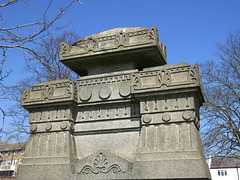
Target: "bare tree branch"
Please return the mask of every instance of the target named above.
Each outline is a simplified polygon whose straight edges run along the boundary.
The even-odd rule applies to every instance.
[[[58,36],[49,35],[49,36],[42,39],[38,46],[37,46],[27,53],[25,55],[26,62],[26,66],[25,70],[28,72],[29,76],[20,81],[16,86],[6,87],[4,92],[5,98],[14,104],[8,110],[6,115],[12,119],[10,123],[11,127],[7,130],[4,131],[5,135],[9,138],[23,137],[30,132],[28,132],[29,127],[28,122],[28,113],[21,105],[21,93],[23,87],[29,88],[35,84],[40,82],[71,78],[72,79],[76,79],[77,75],[59,61],[59,56],[60,46],[59,46],[62,41],[66,42],[70,44],[74,43],[79,37],[75,32],[67,31],[62,34]],[[23,49],[19,49],[20,51]]]
[[[18,51],[24,53],[22,54],[30,59],[34,60],[38,63],[42,62],[40,60],[42,55],[37,52],[33,47],[37,45],[40,46],[45,46],[41,44],[44,37],[50,36],[53,30],[58,30],[66,26],[67,24],[59,26],[56,26],[56,22],[58,22],[70,9],[75,1],[76,0],[70,0],[66,6],[59,9],[58,13],[55,14],[51,13],[52,5],[53,0],[48,0],[47,6],[40,17],[34,22],[30,22],[25,24],[17,24],[14,26],[8,26],[5,20],[9,19],[3,15],[5,14],[0,14],[0,19],[1,23],[0,28],[0,88],[3,92],[1,93],[12,92],[8,89],[12,88],[16,90],[20,86],[14,87],[6,87],[3,82],[9,75],[11,71],[4,71],[4,65],[7,59],[7,49],[14,49]],[[15,0],[9,0],[5,3],[0,4],[1,9],[5,9],[10,8],[9,4],[10,5],[16,4],[16,5],[21,1]],[[21,127],[21,123],[14,122],[19,126],[18,130],[25,133],[26,128],[24,124]],[[5,107],[0,107],[0,111],[2,112],[4,118],[10,115],[4,108]],[[17,100],[21,92],[19,88],[19,95],[15,97],[13,96],[10,98]],[[22,116],[22,120],[23,119],[28,117],[24,117],[24,110],[22,114],[21,114],[19,110],[19,116],[23,115]],[[39,71],[39,77],[41,74],[43,78],[45,74]],[[3,132],[3,128],[1,128],[0,133]],[[70,75],[72,73],[66,70]],[[21,2],[28,4],[22,0]],[[12,115],[14,114],[12,110]],[[49,68],[52,66],[48,66]]]
[[[0,5],[0,7],[4,7],[15,3],[19,0],[12,0],[8,2]]]
[[[224,155],[228,154],[235,155],[240,153],[240,29],[234,32],[230,32],[225,44],[218,44],[218,57],[220,61],[217,63],[210,61],[203,64],[200,67],[205,89],[205,96],[206,102],[201,110],[201,114],[202,120],[204,124],[201,129],[201,134],[203,139],[203,143],[206,154],[217,155]]]

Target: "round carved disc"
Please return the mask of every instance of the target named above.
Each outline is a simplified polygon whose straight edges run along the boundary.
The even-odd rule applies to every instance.
[[[37,129],[37,125],[35,124],[31,124],[30,126],[30,130],[31,132],[35,132]]]
[[[92,94],[92,92],[90,88],[88,87],[82,87],[79,92],[79,98],[83,101],[87,101],[91,98]]]
[[[147,124],[151,122],[152,118],[151,115],[146,114],[146,116],[145,114],[142,118],[143,122]]]
[[[48,123],[45,125],[45,129],[48,131],[50,131],[52,128],[52,124],[50,123]]]
[[[102,86],[99,90],[99,97],[102,99],[108,99],[110,97],[111,93],[111,91],[109,87],[107,86]]]
[[[66,129],[67,127],[67,122],[61,122],[60,127],[62,130]]]
[[[182,116],[184,120],[190,120],[192,117],[192,112],[190,111],[187,111],[183,112]]]
[[[171,115],[168,113],[163,113],[162,118],[163,121],[167,122],[171,120]]]
[[[130,95],[131,91],[130,86],[130,84],[126,83],[121,83],[119,88],[119,92],[120,96],[126,97]]]

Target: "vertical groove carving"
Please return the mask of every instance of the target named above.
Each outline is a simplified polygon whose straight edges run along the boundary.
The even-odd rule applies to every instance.
[[[158,103],[157,99],[155,99],[154,104],[154,110],[158,110]]]
[[[168,110],[166,109],[168,109],[167,100],[168,99],[164,99],[165,107],[164,109]]]

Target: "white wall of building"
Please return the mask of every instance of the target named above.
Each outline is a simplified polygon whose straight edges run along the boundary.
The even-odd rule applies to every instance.
[[[210,169],[211,177],[212,175],[212,180],[240,180],[240,168],[225,168],[223,169]],[[220,174],[219,176],[219,172],[220,170]],[[226,170],[226,175],[225,173]]]

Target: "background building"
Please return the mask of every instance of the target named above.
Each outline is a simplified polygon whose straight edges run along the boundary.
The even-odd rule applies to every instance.
[[[210,171],[212,178],[212,180],[240,180],[240,157],[210,157],[209,162]]]
[[[11,179],[11,180],[15,179],[18,168],[21,163],[24,156],[24,152],[26,143],[24,142],[20,143],[8,144],[0,145],[0,180],[6,180]]]

